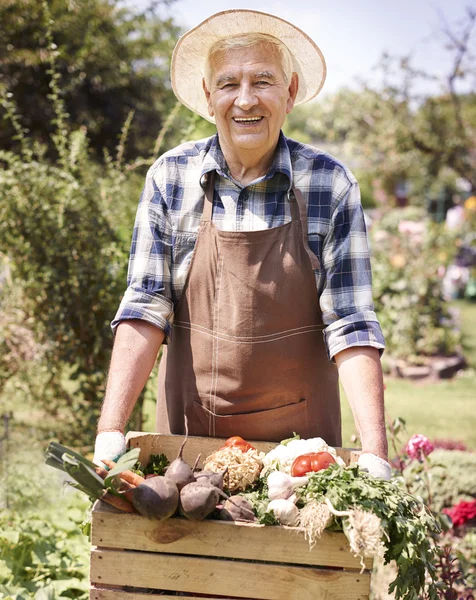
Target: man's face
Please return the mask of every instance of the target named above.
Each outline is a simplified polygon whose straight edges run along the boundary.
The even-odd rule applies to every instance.
[[[231,49],[215,56],[211,65],[210,89],[204,84],[204,90],[207,98],[209,114],[215,118],[221,146],[225,152],[240,153],[247,150],[258,155],[263,155],[274,149],[287,113],[291,112],[297,92],[298,85],[297,74],[293,74],[290,84],[286,84],[279,57],[278,51],[274,45],[265,42],[252,47]]]

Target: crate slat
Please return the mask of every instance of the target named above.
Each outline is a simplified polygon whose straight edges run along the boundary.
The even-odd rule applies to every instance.
[[[232,558],[338,567],[357,570],[361,569],[360,561],[351,554],[347,538],[339,532],[324,532],[321,539],[311,551],[303,533],[293,528],[236,523],[212,520],[192,521],[182,518],[174,518],[161,521],[150,520],[138,515],[125,514],[97,500],[92,513],[92,545],[104,548],[150,551],[178,554],[189,554],[205,556],[220,556]],[[367,569],[372,569],[372,560],[366,560]]]
[[[90,589],[90,600],[173,600],[177,600],[178,596],[161,593],[139,592],[132,592],[123,590],[95,587]],[[199,597],[194,595],[182,595],[179,597],[186,600],[203,600],[203,596]],[[207,600],[224,600],[223,596],[220,598],[213,596],[207,596]]]
[[[169,435],[153,433],[129,432],[126,438],[130,448],[141,448],[139,459],[142,464],[147,464],[151,454],[165,453],[171,461],[175,458],[184,439],[184,436],[176,435]],[[190,436],[185,446],[184,451],[183,458],[189,465],[193,465],[198,454],[201,454],[201,460],[198,466],[203,467],[203,461],[212,453],[224,445],[225,439],[197,437]],[[360,453],[354,449],[336,448],[337,454],[348,464],[356,462]],[[272,442],[253,442],[252,443],[258,450],[266,453],[275,448],[277,444]]]
[[[106,550],[95,549],[91,554],[91,582],[96,585],[106,584],[163,590],[180,591],[198,594],[211,594],[261,600],[315,600],[322,597],[328,600],[368,600],[370,585],[370,574],[330,569],[322,569],[284,564],[279,565],[233,560],[226,560],[145,552]]]

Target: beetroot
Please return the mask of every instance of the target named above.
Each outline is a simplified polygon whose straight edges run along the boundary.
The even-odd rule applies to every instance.
[[[255,514],[254,514],[251,503],[247,499],[242,496],[232,496],[225,502],[220,514],[220,519],[230,521],[239,521],[252,522],[256,520]]]
[[[186,435],[178,453],[177,457],[168,467],[165,474],[165,477],[172,480],[176,484],[179,491],[186,485],[195,481],[193,469],[183,460],[183,451],[188,438],[188,422],[185,416],[185,429]],[[198,462],[198,457],[197,460],[195,464]]]
[[[191,520],[202,520],[212,513],[218,503],[220,496],[224,495],[220,489],[207,483],[193,482],[183,487],[180,493],[180,509],[182,514],[187,518]]]
[[[146,480],[137,487],[133,489],[132,498],[133,505],[141,515],[151,519],[156,519],[160,520],[165,519],[173,515],[177,509],[179,501],[179,492],[177,486],[172,480],[162,476],[158,476]]]
[[[222,490],[224,486],[224,477],[227,472],[227,467],[223,472],[217,473],[212,471],[206,470],[200,471],[194,473],[195,480],[200,483],[208,483]]]

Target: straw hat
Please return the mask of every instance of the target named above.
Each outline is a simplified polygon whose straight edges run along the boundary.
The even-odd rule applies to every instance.
[[[301,30],[287,21],[270,14],[252,10],[240,9],[232,9],[216,13],[183,35],[176,44],[171,61],[171,83],[176,96],[186,107],[212,122],[216,121],[210,116],[202,86],[202,79],[205,73],[205,65],[208,52],[212,45],[220,39],[250,33],[263,33],[276,37],[286,45],[290,52],[293,62],[293,71],[297,72],[299,77],[299,88],[295,104],[301,104],[315,97],[323,86],[326,75],[326,65],[322,53],[316,44]]]

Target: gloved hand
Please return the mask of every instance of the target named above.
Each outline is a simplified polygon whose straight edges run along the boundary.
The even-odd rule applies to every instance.
[[[94,455],[93,460],[94,463],[99,466],[105,466],[101,461],[102,459],[106,459],[115,461],[126,452],[126,443],[124,435],[119,431],[105,431],[98,434],[96,438]]]
[[[392,471],[391,466],[388,462],[377,456],[371,453],[362,453],[358,460],[358,465],[362,470],[366,470],[371,475],[376,478],[386,480],[390,480]]]

